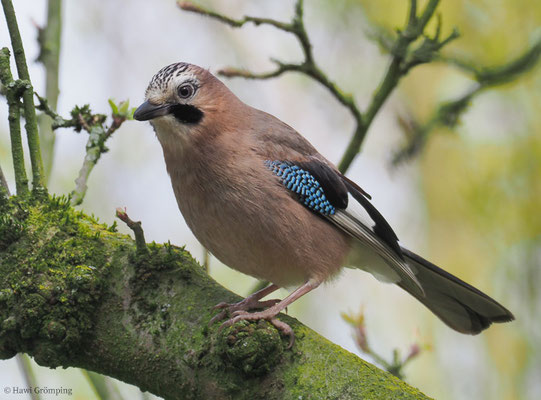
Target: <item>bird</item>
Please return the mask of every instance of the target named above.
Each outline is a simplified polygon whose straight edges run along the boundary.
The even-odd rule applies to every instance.
[[[463,334],[478,334],[492,324],[511,321],[515,318],[510,311],[486,294],[402,246],[392,228],[372,203],[370,195],[342,173],[293,128],[272,115],[245,104],[221,81],[208,70],[190,63],[178,62],[164,67],[153,76],[145,92],[145,101],[134,111],[134,120],[150,122],[162,147],[166,166],[180,212],[198,241],[219,260],[233,269],[271,283],[235,304],[220,303],[215,308],[221,310],[210,322],[230,317],[221,326],[231,326],[240,321],[266,320],[289,337],[292,346],[295,335],[290,326],[277,318],[278,314],[299,298],[336,276],[344,267],[357,268],[370,273],[380,281],[394,283],[417,299],[449,327]],[[285,299],[260,300],[280,288],[295,288]]]

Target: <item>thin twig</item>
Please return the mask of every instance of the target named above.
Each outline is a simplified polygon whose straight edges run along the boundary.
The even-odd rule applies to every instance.
[[[108,128],[105,124],[107,117],[102,114],[94,114],[88,105],[80,107],[76,106],[71,112],[71,119],[63,118],[50,107],[47,100],[37,94],[36,95],[39,101],[38,109],[53,119],[52,126],[53,131],[59,128],[74,128],[77,133],[84,129],[89,134],[84,161],[76,181],[76,187],[71,193],[71,197],[72,205],[80,205],[84,199],[87,189],[87,182],[91,172],[103,153],[107,152],[108,149],[105,144],[115,131],[119,129],[124,122],[133,118],[134,109],[129,107],[129,101],[120,102],[117,106],[112,100],[108,100],[112,110],[111,116],[112,122]]]
[[[10,54],[9,49],[5,48],[0,50],[0,80],[4,86],[6,91],[6,97],[8,105],[8,117],[10,134],[12,158],[13,162],[15,175],[16,193],[19,195],[24,195],[28,193],[28,181],[24,161],[24,154],[20,126],[20,111],[21,107],[20,100],[20,91],[18,88],[17,82],[13,80],[10,68],[9,58]]]
[[[401,124],[409,139],[406,144],[395,153],[392,160],[392,165],[397,165],[403,162],[410,160],[420,153],[426,144],[429,137],[439,127],[455,128],[461,117],[466,111],[475,97],[487,89],[513,81],[535,67],[541,61],[541,39],[529,49],[517,57],[508,62],[498,66],[486,67],[474,67],[471,63],[454,58],[446,58],[440,57],[441,61],[447,62],[460,68],[471,75],[477,82],[464,94],[453,100],[444,102],[436,106],[425,123],[421,124],[415,121],[411,121]]]
[[[39,103],[35,108],[41,111],[45,114],[49,116],[52,120],[51,129],[55,130],[59,128],[71,128],[76,126],[77,122],[73,118],[69,120],[62,117],[53,110],[49,105],[47,99],[41,96],[35,92],[35,95],[39,102]]]
[[[355,341],[360,350],[365,354],[371,357],[375,362],[383,367],[387,371],[400,379],[404,379],[403,369],[407,364],[418,356],[421,351],[421,347],[419,344],[415,343],[411,346],[406,357],[402,358],[398,349],[393,349],[392,354],[393,354],[392,361],[389,361],[370,346],[368,338],[365,316],[362,310],[358,315],[342,313],[342,318],[353,328]],[[429,346],[425,345],[422,347],[429,350]]]
[[[83,164],[75,181],[76,185],[75,189],[71,193],[73,205],[80,205],[84,199],[87,189],[87,182],[90,174],[100,158],[102,154],[109,150],[104,144],[111,136],[122,124],[127,118],[117,115],[113,115],[113,122],[107,129],[103,124],[103,120],[91,126],[81,113],[79,119],[81,125],[89,134],[88,140],[86,146],[86,152]]]
[[[219,20],[221,22],[236,28],[240,27],[249,22],[253,23],[256,25],[266,24],[274,26],[279,29],[289,32],[293,32],[293,28],[291,24],[284,23],[266,18],[261,18],[246,16],[242,19],[233,19],[196,4],[188,1],[182,1],[178,0],[177,5],[183,10],[203,15]]]
[[[278,66],[275,70],[263,73],[254,73],[246,70],[228,67],[219,71],[220,75],[228,77],[240,77],[248,79],[270,79],[292,71],[302,73],[310,77],[326,87],[337,100],[350,111],[355,121],[355,127],[353,135],[338,166],[342,172],[346,172],[354,159],[360,151],[367,132],[374,118],[390,94],[396,87],[401,77],[416,65],[432,60],[443,46],[456,37],[458,33],[454,32],[443,41],[439,41],[439,28],[434,38],[426,37],[423,43],[413,51],[409,52],[409,46],[424,34],[426,26],[432,17],[440,0],[430,0],[420,16],[417,16],[417,4],[415,0],[410,0],[410,7],[405,30],[398,32],[398,37],[393,43],[391,52],[393,57],[389,67],[381,83],[375,92],[366,113],[362,113],[357,106],[352,95],[347,93],[327,77],[314,60],[311,42],[304,26],[303,13],[303,0],[297,0],[293,20],[289,24],[271,19],[246,16],[241,19],[233,19],[208,9],[187,1],[178,1],[177,5],[183,10],[207,16],[233,27],[238,28],[249,22],[256,24],[267,24],[294,35],[300,44],[305,59],[301,63],[295,64],[272,60]]]
[[[7,181],[3,173],[1,166],[0,167],[0,185],[3,189],[8,197],[11,196],[11,195]]]
[[[427,122],[421,125],[411,119],[408,121],[402,121],[401,126],[410,139],[407,144],[393,154],[392,163],[394,166],[398,165],[415,157],[425,146],[429,136],[437,127],[444,126],[450,128],[454,128],[458,124],[460,116],[465,112],[471,103],[472,99],[479,94],[484,87],[479,84],[470,91],[454,100],[442,103],[436,108]]]
[[[90,371],[83,369],[80,370],[93,390],[95,395],[98,400],[112,400],[110,399],[122,400],[123,398],[116,385],[109,377]]]
[[[19,353],[16,357],[17,363],[26,383],[27,387],[34,388],[38,387],[36,378],[32,368],[31,362],[29,356]],[[31,400],[39,400],[40,398],[39,394],[35,390],[31,390],[30,394]]]
[[[136,245],[137,253],[141,255],[148,255],[149,251],[144,237],[144,233],[140,221],[135,221],[131,220],[127,214],[126,209],[118,208],[116,210],[116,216],[121,220],[134,232]]]
[[[36,95],[40,103],[36,108],[52,118],[52,129],[55,130],[59,128],[74,128],[77,133],[84,129],[89,134],[84,161],[76,181],[76,188],[71,192],[71,196],[72,205],[80,205],[84,199],[87,189],[87,182],[91,172],[103,153],[107,152],[108,149],[105,144],[115,131],[119,129],[124,122],[133,118],[134,109],[129,107],[129,101],[120,102],[117,106],[112,100],[108,100],[112,110],[111,116],[112,121],[108,128],[105,124],[107,117],[102,114],[94,114],[88,105],[80,107],[76,106],[71,112],[71,119],[64,118],[51,109],[46,99],[37,94]]]
[[[209,274],[210,266],[210,258],[211,254],[208,249],[204,248],[203,249],[203,267],[207,274],[208,272]]]
[[[59,93],[59,67],[61,40],[62,20],[62,0],[48,0],[47,9],[47,22],[44,28],[38,28],[38,42],[40,46],[40,53],[38,59],[43,65],[45,69],[46,81],[45,96],[51,108],[56,111]],[[38,118],[42,153],[46,180],[50,177],[54,156],[55,135],[51,126],[50,119],[41,114]]]
[[[44,188],[43,172],[36,114],[33,99],[33,89],[28,71],[24,49],[19,31],[14,9],[11,0],[1,0],[10,36],[19,78],[26,83],[24,92],[22,94],[24,109],[24,114],[26,122],[25,127],[27,135],[32,171],[34,189]]]

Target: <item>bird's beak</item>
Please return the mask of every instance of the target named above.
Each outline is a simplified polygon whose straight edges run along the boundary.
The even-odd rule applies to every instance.
[[[156,105],[149,102],[150,101],[146,101],[140,105],[136,110],[133,115],[134,119],[141,121],[146,121],[151,119],[169,114],[170,112],[171,105],[166,103],[164,104],[160,104]]]

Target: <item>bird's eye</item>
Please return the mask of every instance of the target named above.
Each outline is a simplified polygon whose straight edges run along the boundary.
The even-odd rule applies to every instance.
[[[178,93],[181,98],[186,99],[192,96],[195,90],[192,84],[182,84],[178,89]]]

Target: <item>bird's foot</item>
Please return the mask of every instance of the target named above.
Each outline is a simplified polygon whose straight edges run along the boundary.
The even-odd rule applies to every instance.
[[[290,337],[290,341],[288,347],[289,350],[293,345],[295,340],[294,330],[286,323],[281,321],[276,318],[277,312],[271,309],[268,309],[263,311],[251,313],[244,311],[236,311],[232,313],[232,318],[226,321],[220,326],[219,331],[226,327],[229,327],[240,321],[244,320],[249,321],[255,321],[263,319],[269,322],[277,329],[281,332]]]
[[[259,309],[264,309],[272,306],[281,301],[277,299],[262,301],[250,296],[237,303],[233,303],[233,304],[222,302],[216,305],[213,310],[221,309],[222,311],[216,315],[210,320],[209,324],[212,324],[223,319],[228,315],[231,315],[237,312],[245,312],[250,310]]]

